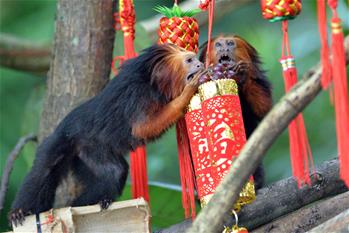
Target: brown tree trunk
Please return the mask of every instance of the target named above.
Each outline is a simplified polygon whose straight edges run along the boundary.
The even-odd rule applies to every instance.
[[[58,0],[57,7],[54,45],[52,53],[53,55],[48,75],[46,96],[44,102],[44,108],[41,118],[39,136],[39,142],[49,135],[67,113],[75,106],[85,100],[97,94],[105,85],[109,79],[114,39],[115,32],[113,28],[113,11],[115,8],[115,0],[87,0],[83,1],[69,0]]]

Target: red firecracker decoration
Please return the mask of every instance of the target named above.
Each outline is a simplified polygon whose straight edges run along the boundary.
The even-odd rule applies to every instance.
[[[292,19],[300,13],[302,7],[301,0],[261,0],[261,5],[263,17],[271,22],[282,21],[283,38],[282,47],[282,55],[280,62],[282,66],[286,93],[297,83],[297,72],[294,58],[291,54],[288,36],[288,19]],[[299,188],[303,184],[310,184],[309,166],[313,166],[312,153],[309,144],[305,126],[302,114],[300,112],[290,124],[288,128],[289,130],[290,152],[293,175],[297,180]]]
[[[137,148],[134,152],[130,152],[130,167],[131,181],[132,197],[137,198],[142,197],[149,202],[148,181],[147,175],[146,160],[146,150],[145,146]],[[133,0],[119,0],[119,14],[120,19],[116,23],[119,21],[122,30],[124,34],[124,56],[120,58],[118,57],[122,61],[135,57],[137,55],[134,49],[134,45],[135,31],[134,27],[135,25],[135,12],[133,2]]]
[[[199,198],[203,206],[207,201],[213,194],[217,185],[214,176],[214,172],[212,160],[210,154],[208,143],[208,139],[206,135],[205,122],[202,111],[201,106],[201,99],[199,94],[197,94],[192,98],[188,107],[188,111],[185,116],[190,143],[191,152],[195,171],[196,182],[196,186]]]
[[[329,85],[334,81],[331,89],[331,95],[334,100],[336,119],[336,126],[338,149],[338,153],[340,164],[340,177],[349,188],[349,113],[348,90],[345,55],[344,46],[344,37],[340,19],[338,16],[337,10],[338,0],[327,0],[328,4],[332,12],[331,26],[332,36],[332,44],[331,48],[332,56],[332,61],[330,61],[330,51],[327,41],[326,9],[325,0],[318,0],[318,10],[319,28],[322,47],[321,51],[322,73],[321,82],[324,89],[327,89]]]
[[[223,179],[229,170],[231,165],[240,152],[246,140],[240,102],[238,94],[238,87],[234,79],[227,79],[228,70],[226,70],[218,80],[214,80],[204,83],[199,86],[199,93],[192,98],[185,116],[190,144],[191,152],[194,164],[198,194],[203,207],[208,203],[217,187]],[[244,205],[252,202],[256,197],[252,177],[241,192],[238,200],[233,209],[239,210]],[[219,68],[217,64],[216,70]]]

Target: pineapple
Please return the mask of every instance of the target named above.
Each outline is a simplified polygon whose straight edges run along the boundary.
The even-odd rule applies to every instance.
[[[176,4],[171,8],[160,6],[158,6],[154,9],[165,16],[160,19],[160,27],[158,32],[159,38],[158,43],[161,44],[168,43],[172,43],[189,51],[198,52],[199,27],[196,19],[191,17],[202,10],[198,9],[190,10],[186,11],[182,11],[179,6]]]

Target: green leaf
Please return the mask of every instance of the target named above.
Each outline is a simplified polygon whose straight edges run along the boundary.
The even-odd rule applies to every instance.
[[[168,18],[177,17],[193,17],[193,16],[201,11],[200,9],[196,9],[192,10],[182,11],[180,7],[179,6],[175,4],[172,8],[170,8],[163,6],[157,6],[153,9],[156,11],[164,15],[164,16]]]

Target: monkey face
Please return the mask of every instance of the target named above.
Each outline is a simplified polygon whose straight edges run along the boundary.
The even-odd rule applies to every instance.
[[[236,63],[236,61],[234,57],[234,51],[236,48],[236,42],[234,38],[226,37],[219,37],[213,41],[215,42],[213,43],[212,48],[215,52],[213,55],[212,60],[213,58],[215,60],[214,64],[220,63],[226,65],[232,65]]]
[[[185,79],[186,83],[190,81],[194,76],[195,74],[204,69],[204,66],[202,62],[200,62],[196,56],[196,54],[191,52],[185,52],[183,55],[183,66],[186,71],[186,75]]]
[[[178,97],[182,92],[184,88],[193,78],[198,72],[204,69],[203,63],[198,60],[195,53],[187,51],[184,49],[172,44],[166,44],[159,46],[164,49],[166,52],[161,60],[157,63],[153,73],[153,82],[156,82],[161,92],[166,96],[168,100]]]

